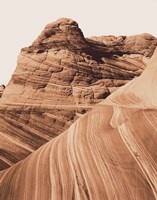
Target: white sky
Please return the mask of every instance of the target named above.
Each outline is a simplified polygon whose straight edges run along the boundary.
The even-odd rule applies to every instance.
[[[7,84],[16,66],[17,57],[22,47],[29,46],[40,33],[46,25],[46,24],[54,21],[59,18],[64,17],[71,18],[77,21],[85,36],[104,35],[127,35],[138,34],[146,32],[157,36],[157,28],[156,24],[157,16],[157,0],[76,0],[13,0],[0,0],[0,29],[1,27],[0,36],[0,84]]]

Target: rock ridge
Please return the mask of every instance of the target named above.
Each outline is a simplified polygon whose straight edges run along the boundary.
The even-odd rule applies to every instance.
[[[76,199],[83,200],[115,200],[113,199],[122,200],[157,200],[157,134],[157,70],[156,66],[157,58],[157,51],[156,51],[141,76],[137,77],[115,92],[99,104],[94,106],[92,110],[80,118],[59,136],[51,140],[34,152],[28,157],[7,170],[0,172],[0,199],[3,200],[59,200],[57,199],[72,200]]]
[[[106,36],[101,38],[85,38],[81,30],[76,22],[70,19],[60,19],[53,23],[48,24],[39,36],[30,47],[24,48],[19,55],[16,68],[9,83],[3,93],[0,103],[0,134],[1,138],[0,143],[0,170],[4,169],[25,158],[31,153],[50,140],[63,132],[76,120],[91,109],[96,104],[102,101],[113,92],[133,79],[142,73],[150,59],[156,46],[156,38],[147,34],[127,37],[123,36],[117,37]]]

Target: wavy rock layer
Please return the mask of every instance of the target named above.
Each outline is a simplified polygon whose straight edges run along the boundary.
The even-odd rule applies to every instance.
[[[139,76],[145,67],[146,63],[153,53],[157,42],[156,38],[147,34],[131,37],[123,37],[115,38],[111,43],[105,43],[110,37],[103,39],[103,42],[84,38],[83,34],[75,21],[67,19],[61,19],[46,26],[43,31],[30,47],[23,48],[19,57],[16,69],[0,101],[0,170],[4,169],[25,158],[32,152],[53,138],[57,136],[69,127],[76,119],[89,110],[97,103],[101,101],[118,88],[134,78],[134,77]]]
[[[157,109],[157,95],[156,91],[157,87],[157,51],[143,74],[115,92],[91,111],[78,120],[65,132],[40,148],[40,149],[30,155],[28,158],[9,169],[0,173],[0,200],[50,200],[63,199],[67,200],[78,199],[83,200],[87,199],[96,200],[116,199],[131,200],[135,199],[140,200],[153,200],[157,199]]]

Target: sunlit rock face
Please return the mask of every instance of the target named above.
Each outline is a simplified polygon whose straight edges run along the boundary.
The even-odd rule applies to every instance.
[[[157,199],[157,92],[157,51],[149,62],[147,67],[139,78],[137,77],[127,84],[116,91],[86,114],[75,122],[70,128],[57,137],[53,139],[33,153],[29,157],[15,165],[11,168],[0,173],[0,200],[49,200],[51,199],[56,200],[61,199],[70,200],[77,199],[82,200],[86,199],[95,200],[110,200],[114,199],[121,200],[153,200]]]
[[[16,69],[12,76],[11,80],[6,88],[0,101],[0,170],[4,169],[23,159],[44,144],[64,131],[77,119],[92,108],[95,104],[100,102],[118,88],[141,74],[153,52],[156,46],[157,39],[147,34],[129,37],[122,36],[113,38],[113,42],[108,42],[110,35],[101,41],[90,38],[86,39],[75,21],[68,19],[61,19],[53,23],[48,24],[39,36],[30,47],[23,48],[18,58]]]

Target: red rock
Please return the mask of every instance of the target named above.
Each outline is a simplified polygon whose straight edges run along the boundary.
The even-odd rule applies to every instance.
[[[157,199],[157,119],[157,69],[156,65],[157,59],[157,50],[142,75],[136,78],[109,96],[108,98],[97,105],[89,112],[78,120],[66,131],[43,146],[33,153],[27,158],[7,170],[0,172],[0,199],[3,200],[33,200],[68,199],[66,200],[78,199],[82,200],[85,199],[110,200],[114,199],[133,200],[153,200]]]
[[[153,36],[147,35],[128,37],[112,38],[111,42],[105,43],[97,41],[93,39],[86,39],[75,21],[68,19],[61,19],[46,26],[39,36],[30,47],[23,48],[18,58],[17,67],[7,87],[6,88],[0,101],[0,131],[2,139],[0,141],[0,170],[4,169],[23,159],[44,144],[64,131],[79,117],[84,113],[90,110],[95,104],[100,102],[118,88],[141,74],[153,52],[155,47],[156,40]]]
[[[4,91],[5,87],[4,85],[0,85],[0,97],[1,97]]]

